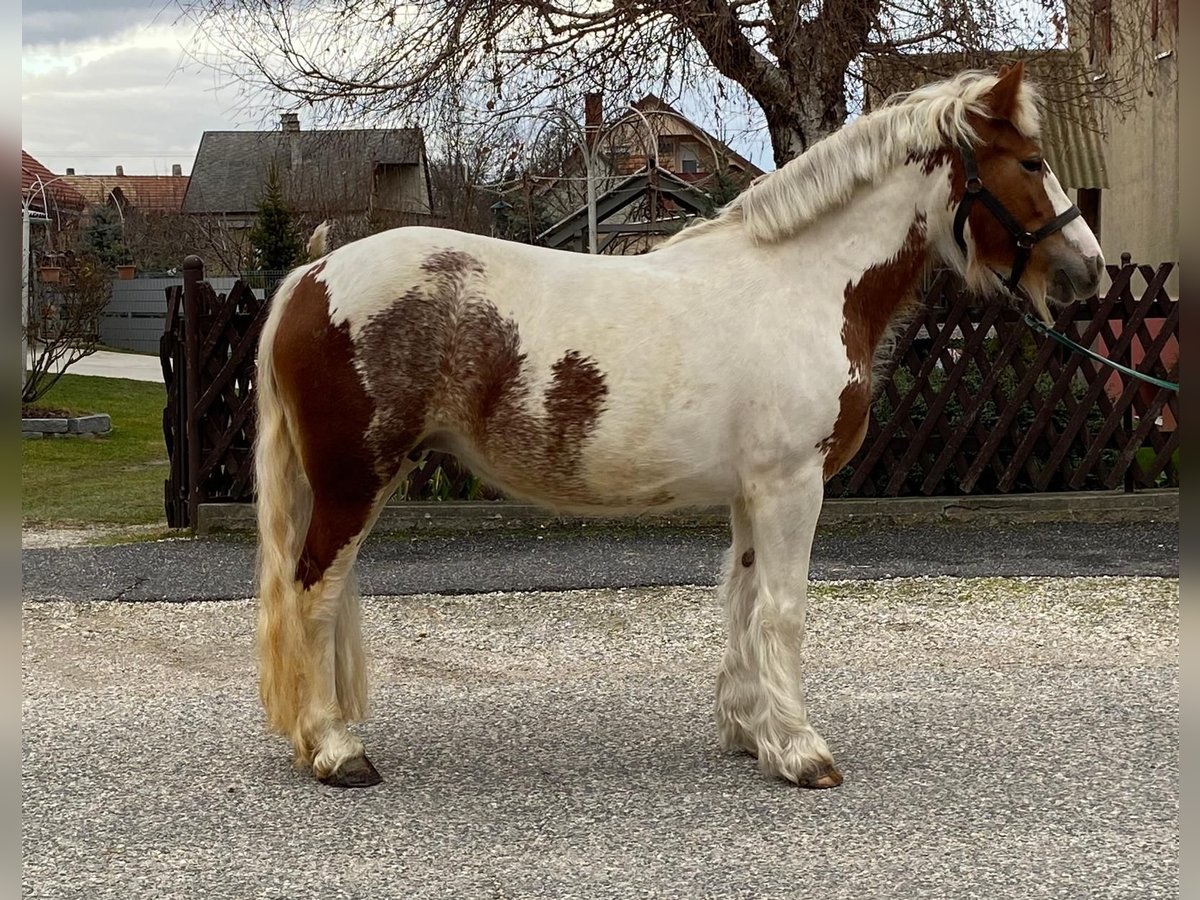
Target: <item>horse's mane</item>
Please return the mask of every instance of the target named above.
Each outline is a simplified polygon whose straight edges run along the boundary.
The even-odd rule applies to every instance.
[[[772,243],[789,237],[823,213],[847,203],[858,186],[876,180],[914,154],[932,153],[943,147],[977,139],[968,116],[988,114],[983,99],[999,79],[995,74],[968,70],[948,79],[892,96],[879,109],[861,117],[818,142],[779,169],[760,177],[711,219],[696,222],[659,246],[664,247],[719,229],[742,223],[754,243]],[[1013,122],[1018,131],[1035,138],[1040,126],[1037,89],[1023,81]]]

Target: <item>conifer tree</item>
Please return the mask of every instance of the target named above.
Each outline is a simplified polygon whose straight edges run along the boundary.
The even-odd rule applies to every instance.
[[[264,270],[287,270],[302,260],[303,246],[293,215],[284,199],[281,179],[276,165],[272,164],[268,169],[267,178],[257,211],[257,221],[251,232],[250,239],[255,252],[258,267]]]

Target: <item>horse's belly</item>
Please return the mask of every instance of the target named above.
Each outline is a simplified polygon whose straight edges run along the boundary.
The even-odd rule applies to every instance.
[[[526,500],[561,511],[583,513],[629,513],[725,503],[733,493],[731,469],[723,465],[699,465],[659,445],[614,445],[603,438],[584,444],[572,465],[566,466],[540,442],[518,445],[502,440],[473,441],[463,436],[444,436],[436,441],[438,447],[454,454],[477,475],[511,497]]]

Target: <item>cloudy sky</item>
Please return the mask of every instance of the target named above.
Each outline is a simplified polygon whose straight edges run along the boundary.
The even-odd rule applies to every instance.
[[[188,174],[203,130],[257,127],[258,123],[239,112],[233,91],[217,89],[213,75],[187,63],[182,48],[190,42],[190,29],[175,22],[176,12],[167,0],[24,0],[22,15],[22,147],[57,174],[72,166],[78,173],[109,174],[119,163],[127,174],[170,174],[172,164],[181,164]]]

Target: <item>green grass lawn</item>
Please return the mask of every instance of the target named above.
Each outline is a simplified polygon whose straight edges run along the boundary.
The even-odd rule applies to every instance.
[[[166,397],[162,384],[67,374],[38,402],[40,406],[66,409],[74,413],[91,412],[107,413],[113,421],[111,434],[93,439],[63,438],[22,441],[22,517],[24,525],[108,525],[165,524],[163,484],[169,470],[162,430],[162,415]]]

